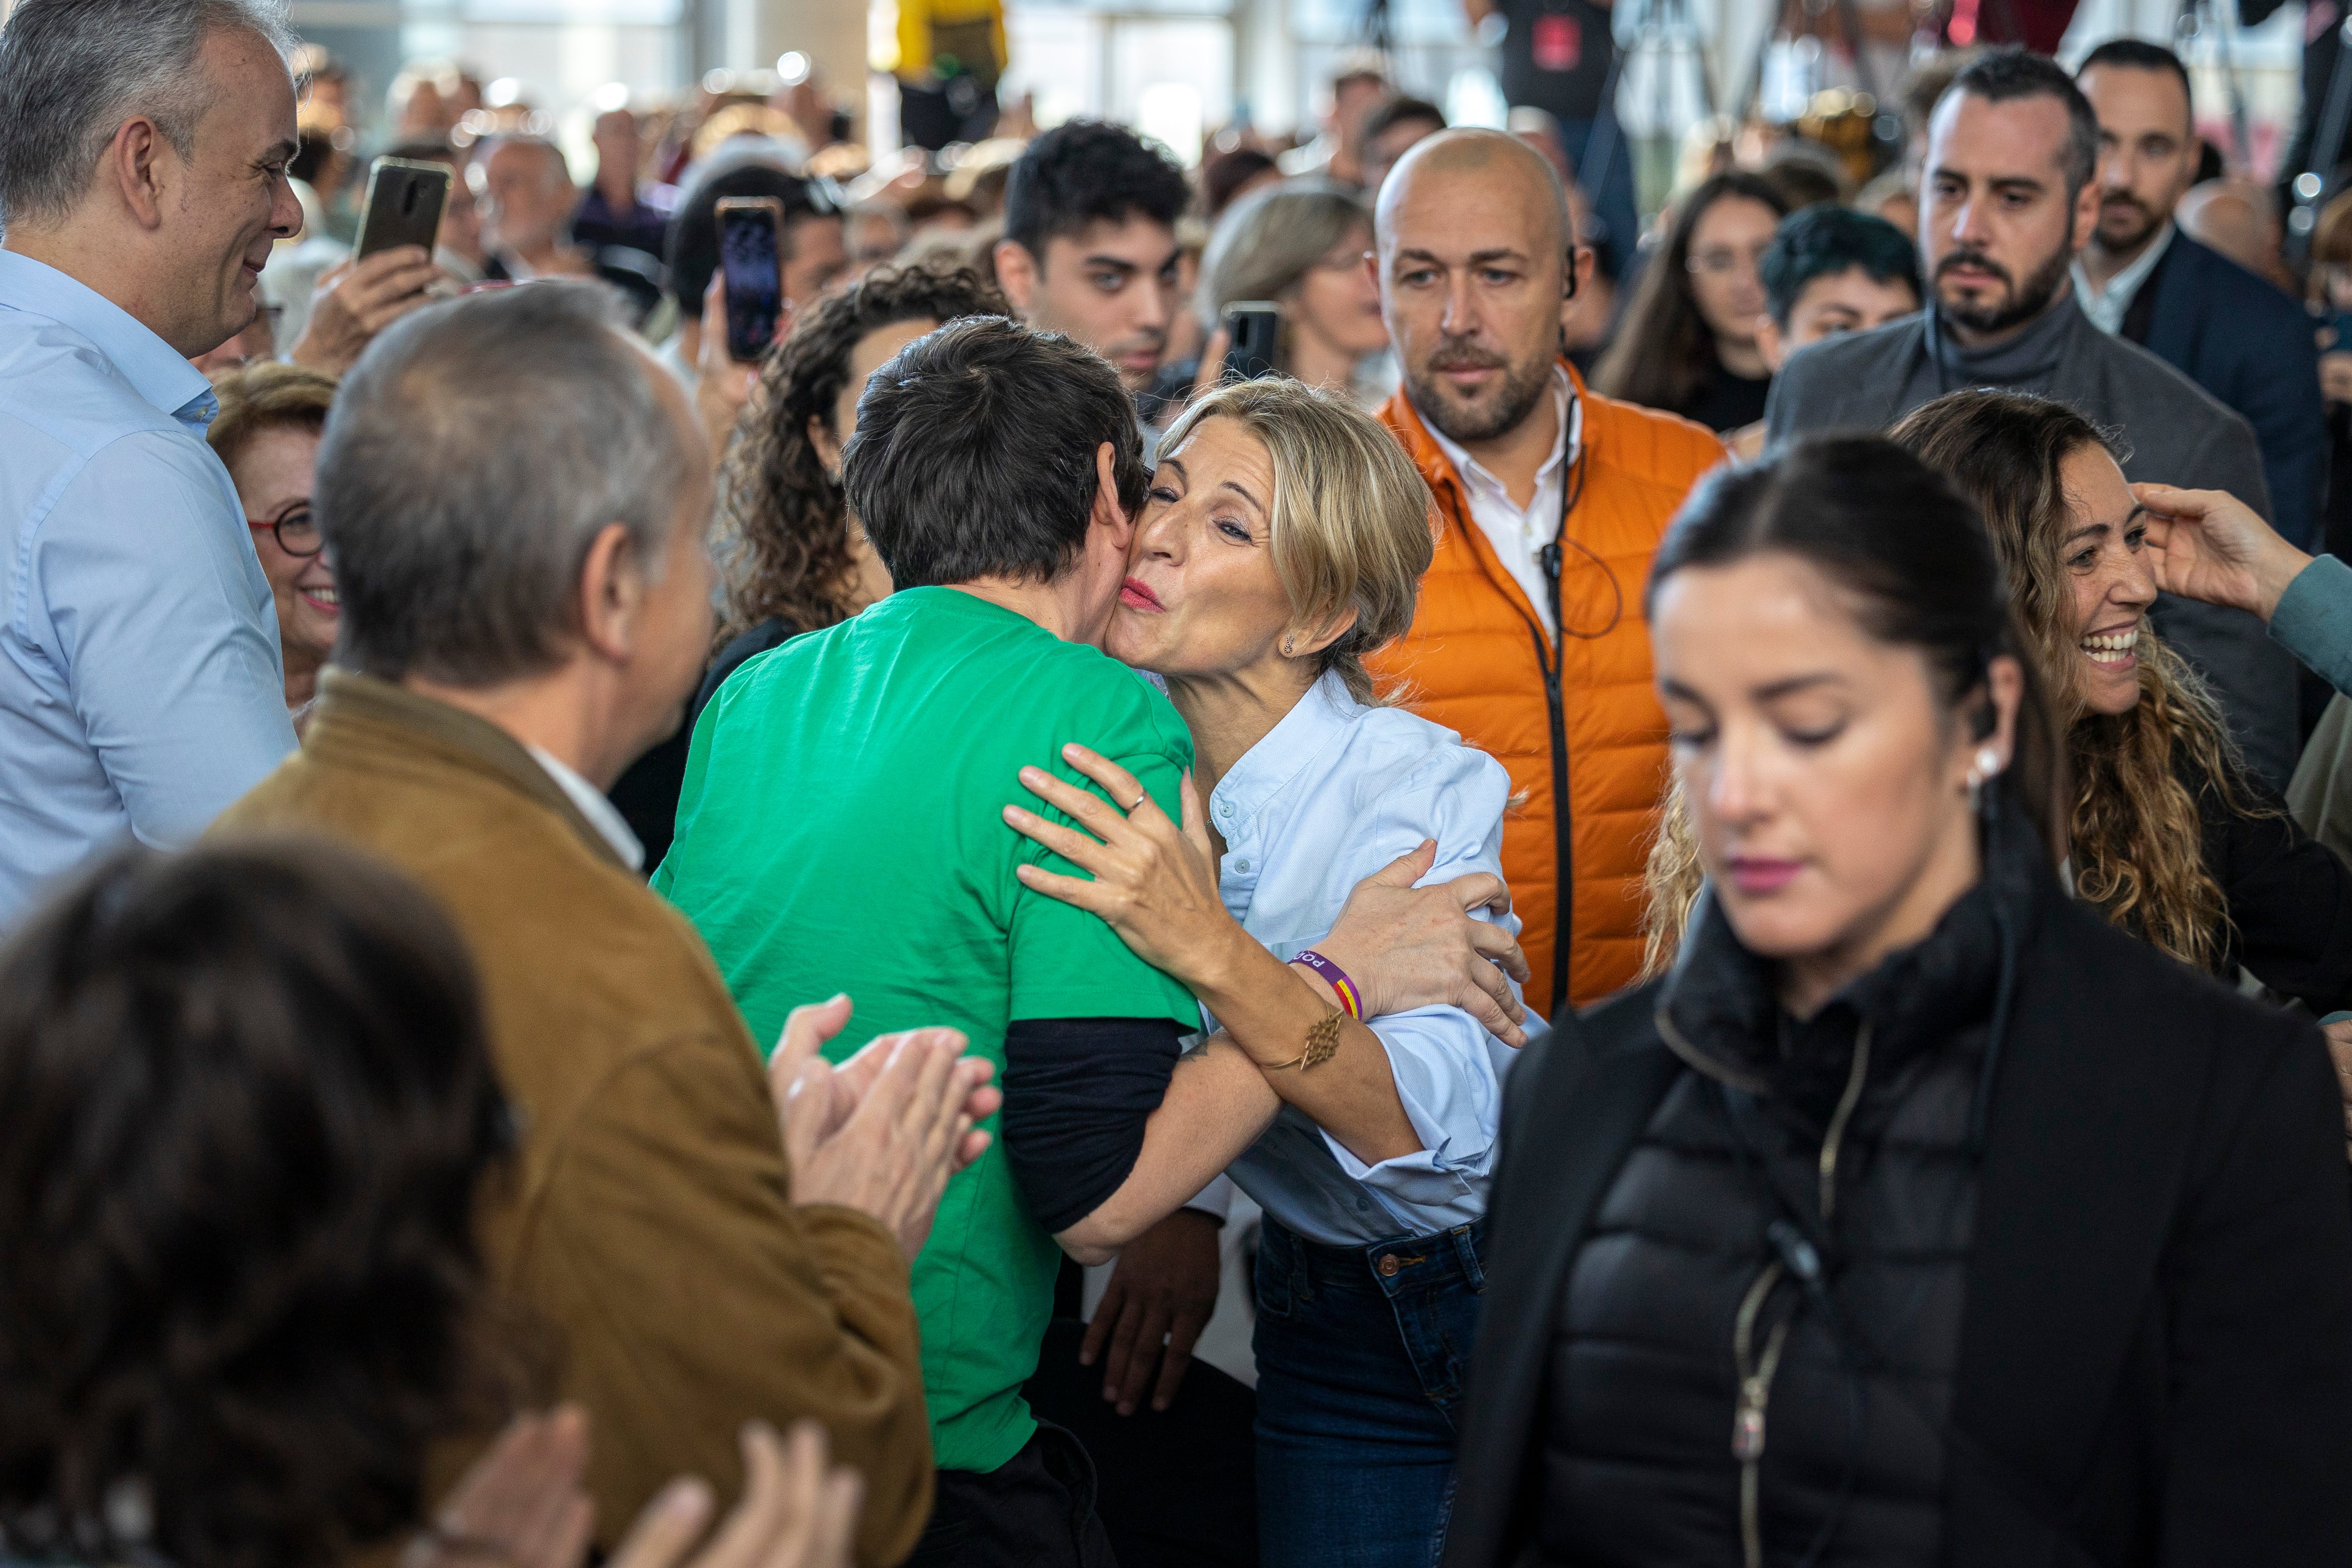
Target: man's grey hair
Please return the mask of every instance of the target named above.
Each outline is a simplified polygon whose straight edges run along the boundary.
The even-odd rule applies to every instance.
[[[607,286],[586,281],[539,281],[429,307],[403,319],[373,342],[343,382],[324,431],[313,502],[342,604],[337,664],[385,680],[412,675],[473,689],[549,671],[562,664],[579,623],[580,580],[592,543],[607,525],[622,523],[646,574],[658,578],[695,456],[653,379],[665,373],[624,331],[619,302]]]
[[[216,85],[196,65],[204,41],[215,30],[234,29],[258,35],[284,59],[297,45],[287,18],[287,0],[19,0],[0,31],[0,232],[11,225],[52,225],[65,220],[84,196],[105,149],[126,119],[148,116],[184,160],[193,156],[196,126],[211,104]]]

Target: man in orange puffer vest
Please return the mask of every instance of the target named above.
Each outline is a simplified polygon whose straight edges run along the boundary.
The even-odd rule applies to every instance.
[[[1696,478],[1726,457],[1718,439],[1696,423],[1593,394],[1559,356],[1562,323],[1593,261],[1575,242],[1564,190],[1550,164],[1514,138],[1495,131],[1454,131],[1423,140],[1399,162],[1380,193],[1374,270],[1404,384],[1381,413],[1434,493],[1440,535],[1412,630],[1374,662],[1397,698],[1505,763],[1516,788],[1502,854],[1533,977],[1525,992],[1531,1010],[1548,1018],[1562,999],[1582,1006],[1632,982],[1641,962],[1642,871],[1666,780],[1665,723],[1654,694],[1643,593],[1654,548]]]

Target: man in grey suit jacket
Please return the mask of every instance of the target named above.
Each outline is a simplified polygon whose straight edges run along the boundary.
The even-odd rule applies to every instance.
[[[1954,78],[1931,119],[1919,237],[1928,309],[1873,331],[1829,339],[1792,356],[1775,382],[1766,419],[1770,445],[1821,429],[1882,429],[1944,393],[1986,385],[2058,398],[2121,436],[2127,478],[2229,492],[2273,516],[2259,447],[2248,423],[2155,355],[2098,330],[2079,309],[2071,285],[2070,267],[2097,222],[2097,122],[2089,104],[2062,68],[2044,57],[2007,51],[1986,56]],[[2252,768],[2278,788],[2291,776],[2298,746],[2294,664],[2251,615],[2165,596],[2155,612],[2158,632],[2207,676]]]

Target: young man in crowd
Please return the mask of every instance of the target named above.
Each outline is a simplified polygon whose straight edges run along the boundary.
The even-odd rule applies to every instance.
[[[940,1479],[924,1553],[972,1568],[1087,1568],[1105,1560],[1090,1467],[1068,1432],[1036,1421],[1021,1391],[1036,1366],[1062,1253],[1098,1263],[1156,1227],[1257,1138],[1282,1101],[1322,1092],[1315,1079],[1262,1067],[1222,1032],[1178,1063],[1180,1038],[1201,1028],[1201,1010],[1184,987],[1135,955],[1104,921],[1028,886],[1019,868],[1075,869],[1006,827],[1002,814],[1030,765],[1108,800],[1063,754],[1079,741],[1127,768],[1139,792],[1175,820],[1193,748],[1182,720],[1159,693],[1098,648],[1118,601],[1147,479],[1127,392],[1107,364],[1083,346],[996,318],[971,318],[918,340],[874,374],[845,456],[845,494],[898,589],[849,622],[802,638],[743,668],[722,687],[698,724],[672,849],[654,882],[700,927],[752,1028],[768,1033],[809,986],[855,996],[870,1028],[940,1009],[1004,1074],[1003,1143],[952,1182],[914,1281]],[[1234,1035],[1288,1042],[1329,1009],[1271,953],[1240,936],[1234,988],[1202,998]],[[1461,893],[1365,883],[1319,948],[1354,976],[1398,974],[1398,923],[1360,915],[1365,898],[1402,899],[1435,913],[1444,940],[1471,939]],[[825,800],[824,812],[777,812],[774,801]]]
[[[1791,352],[1841,333],[1872,330],[1921,308],[1917,256],[1914,243],[1890,222],[1849,208],[1825,204],[1800,210],[1782,221],[1758,264],[1768,309],[1757,326],[1757,344],[1770,374],[1777,375]],[[1761,449],[1765,426],[1760,421],[1727,438],[1735,457],[1751,458]]]
[[[1186,179],[1177,164],[1123,127],[1080,120],[1039,136],[1013,164],[1006,183],[1003,236],[992,252],[996,278],[1023,320],[1040,330],[1063,333],[1109,361],[1131,395],[1148,391],[1160,372],[1181,305],[1176,222],[1191,197]]]
[[[1422,99],[1401,95],[1389,98],[1373,110],[1366,119],[1363,132],[1363,182],[1367,194],[1376,195],[1399,158],[1421,141],[1448,128],[1444,113],[1436,104]]]
[[[1402,157],[1380,194],[1373,267],[1404,383],[1381,413],[1429,483],[1444,523],[1411,632],[1378,659],[1381,675],[1407,684],[1417,709],[1503,761],[1524,804],[1507,820],[1503,856],[1532,973],[1527,1005],[1539,1018],[1604,997],[1635,978],[1643,947],[1641,874],[1665,779],[1665,724],[1652,690],[1642,590],[1655,544],[1696,479],[1725,456],[1715,436],[1691,423],[1592,394],[1560,354],[1563,332],[1594,258],[1576,239],[1563,182],[1540,153],[1505,132],[1454,129],[1420,142]]]
[[[730,1493],[740,1481],[738,1436],[745,1422],[816,1419],[865,1482],[856,1557],[866,1568],[902,1561],[929,1508],[932,1470],[908,1272],[951,1171],[977,1153],[971,1123],[994,1112],[997,1096],[953,1030],[916,1030],[831,1071],[814,1054],[848,1019],[845,998],[796,1015],[764,1082],[757,1051],[698,937],[640,879],[638,844],[600,791],[669,727],[700,676],[711,637],[709,458],[681,392],[615,319],[608,293],[593,284],[554,281],[430,307],[381,337],[343,383],[320,453],[317,506],[342,596],[341,637],[302,750],[223,816],[219,830],[319,832],[367,850],[434,894],[467,941],[482,986],[495,1061],[520,1135],[511,1173],[482,1226],[491,1279],[561,1345],[555,1393],[587,1408],[595,1427],[588,1484],[605,1550],[670,1477],[688,1472]]]
[[[2073,266],[2077,300],[2095,326],[2149,350],[2246,419],[2259,443],[2278,532],[2305,548],[2315,548],[2329,449],[2313,325],[2298,304],[2263,279],[2180,231],[2174,211],[2196,181],[2202,142],[2196,132],[2189,76],[2178,57],[2160,45],[2126,37],[2101,45],[2084,60],[2075,78],[2099,124],[2098,214],[2088,242]]]
[[[0,930],[15,923],[42,884],[125,832],[162,847],[183,844],[293,749],[275,613],[235,489],[202,434],[219,402],[190,361],[240,335],[257,316],[256,285],[275,242],[298,231],[301,213],[284,172],[296,149],[296,94],[280,8],[210,0],[20,0],[0,34]]]
[[[2269,516],[2270,497],[2254,434],[2245,421],[2151,352],[2098,330],[2077,305],[2070,274],[2075,256],[2089,244],[2099,217],[2098,120],[2071,78],[2048,57],[2008,50],[1981,57],[1956,75],[1930,118],[1920,232],[1922,276],[1931,298],[1922,313],[1871,332],[1840,335],[1792,355],[1775,382],[1767,415],[1768,445],[1818,429],[1883,429],[1920,405],[1960,387],[1989,386],[2055,397],[2122,434],[2127,478],[2233,493]],[[2165,597],[2155,611],[2158,629],[2206,675],[2253,768],[2279,788],[2292,773],[2297,751],[2296,680],[2293,662],[2249,614]]]

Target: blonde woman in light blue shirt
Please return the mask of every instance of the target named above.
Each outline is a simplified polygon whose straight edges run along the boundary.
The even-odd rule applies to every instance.
[[[1376,1049],[1322,1056],[1302,1040],[1295,1068],[1269,1061],[1265,1131],[1228,1173],[1266,1212],[1255,1279],[1261,1558],[1272,1568],[1425,1564],[1434,1561],[1451,1495],[1454,1429],[1483,1284],[1483,1228],[1505,1073],[1516,1051],[1465,1009],[1437,1006],[1377,1017],[1382,977],[1348,976],[1310,956],[1360,882],[1401,860],[1430,882],[1499,871],[1509,784],[1502,766],[1439,727],[1375,701],[1363,657],[1406,630],[1432,548],[1429,493],[1409,460],[1380,424],[1335,396],[1276,379],[1226,386],[1197,402],[1169,431],[1134,541],[1107,651],[1159,677],[1192,731],[1197,759],[1180,830],[1146,798],[1124,818],[1034,768],[1022,782],[1093,831],[1074,833],[1015,806],[1007,821],[1092,873],[1092,882],[1024,871],[1030,884],[1104,916],[1139,953],[1211,999],[1235,940],[1265,946],[1343,1012],[1370,992]],[[1143,792],[1108,761],[1074,747],[1067,758],[1123,802]],[[1344,1140],[1308,1112],[1317,1104],[1347,1108]]]

